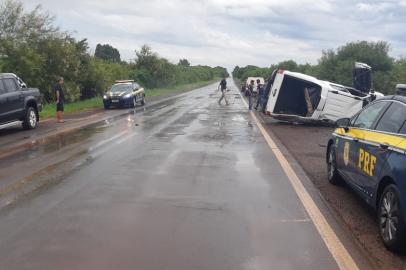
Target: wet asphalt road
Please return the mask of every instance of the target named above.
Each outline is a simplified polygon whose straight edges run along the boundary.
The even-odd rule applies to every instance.
[[[215,270],[254,269],[338,269],[335,262],[302,205],[279,164],[247,112],[235,89],[229,93],[230,106],[219,106],[216,102],[219,94],[214,92],[215,86],[210,86],[192,92],[176,100],[150,110],[116,120],[112,123],[101,123],[84,131],[75,133],[77,140],[65,138],[65,143],[35,156],[26,155],[15,161],[33,164],[38,161],[45,162],[53,156],[39,160],[46,154],[60,156],[79,148],[86,159],[86,163],[64,176],[62,181],[0,213],[0,269],[174,269],[178,270],[205,269]]]

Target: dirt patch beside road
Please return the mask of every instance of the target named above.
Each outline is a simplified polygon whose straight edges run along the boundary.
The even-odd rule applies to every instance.
[[[339,186],[333,186],[327,182],[327,178],[325,156],[327,143],[333,129],[328,127],[292,124],[275,121],[265,118],[267,129],[276,136],[298,162],[319,190],[338,219],[358,241],[361,247],[366,250],[379,269],[406,269],[406,257],[395,255],[385,249],[379,237],[378,227],[375,214],[360,198],[345,185]]]

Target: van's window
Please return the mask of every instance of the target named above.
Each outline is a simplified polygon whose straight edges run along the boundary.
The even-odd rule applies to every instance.
[[[10,78],[7,78],[3,79],[4,84],[7,92],[13,92],[18,90],[17,84],[16,84],[14,79]]]
[[[386,111],[379,121],[379,122],[376,127],[376,130],[393,133],[398,133],[399,131],[406,119],[406,106],[402,104],[394,101]]]
[[[366,108],[362,111],[360,113],[354,122],[353,126],[356,127],[368,129],[372,129],[374,124],[383,111],[387,106],[389,102],[381,101],[383,102],[378,102],[371,105]]]

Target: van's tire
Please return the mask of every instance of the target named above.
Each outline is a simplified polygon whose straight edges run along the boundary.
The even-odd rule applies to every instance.
[[[405,245],[405,241],[406,229],[403,218],[401,209],[399,191],[397,187],[393,184],[389,184],[384,190],[380,198],[378,209],[378,214],[379,230],[381,238],[386,248],[392,251],[397,252],[401,251]]]
[[[34,107],[28,107],[26,111],[25,118],[24,116],[22,127],[27,130],[36,128],[37,124],[37,113]]]
[[[331,144],[328,149],[327,156],[327,168],[328,180],[330,184],[336,185],[340,184],[342,181],[342,179],[337,169],[336,156],[335,152],[335,148],[333,144]]]

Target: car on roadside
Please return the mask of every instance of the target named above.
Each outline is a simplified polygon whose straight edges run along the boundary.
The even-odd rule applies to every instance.
[[[0,73],[0,129],[22,124],[24,129],[32,129],[36,128],[39,121],[39,113],[42,109],[42,97],[38,88],[28,88],[27,86],[19,77],[12,73]]]
[[[145,105],[145,92],[144,88],[139,85],[139,84],[132,80],[120,80],[116,81],[109,91],[106,92],[103,96],[103,100],[104,108],[108,109],[113,106],[118,107],[129,107],[134,108],[138,102],[141,106]]]
[[[373,102],[362,109],[352,117],[339,119],[336,123],[337,127],[327,145],[326,159],[328,171],[328,179],[330,183],[335,184],[344,181],[374,209],[377,213],[380,235],[385,245],[389,250],[398,251],[405,245],[406,239],[406,118],[406,96],[395,95],[384,97]]]

